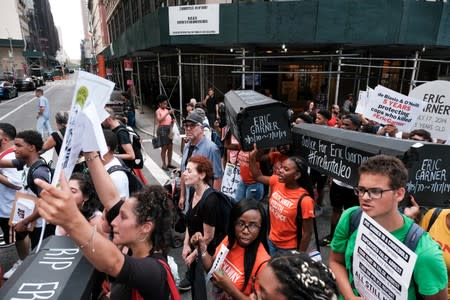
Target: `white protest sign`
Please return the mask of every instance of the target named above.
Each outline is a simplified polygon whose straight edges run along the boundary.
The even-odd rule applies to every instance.
[[[240,170],[239,166],[229,163],[227,163],[225,169],[224,174],[222,179],[221,190],[223,193],[227,195],[233,199],[235,199],[237,188],[241,180],[240,171]]]
[[[220,18],[219,11],[219,4],[210,4],[206,5],[196,5],[174,6],[169,6],[169,33],[171,36],[176,35],[194,35],[215,34],[219,34],[219,22]]]
[[[227,256],[229,252],[229,249],[224,245],[222,244],[221,243],[219,252],[218,252],[210,270],[207,275],[205,279],[206,283],[207,282],[211,279],[213,273],[219,269],[220,269]]]
[[[366,91],[359,91],[358,99],[357,104],[355,109],[355,113],[361,114],[365,117],[368,113],[367,108],[368,107],[369,95],[375,91],[369,87],[368,86]]]
[[[379,122],[381,124],[390,124],[396,126],[399,131],[409,132],[414,124],[418,115],[422,110],[424,106],[424,102],[397,92],[379,85],[375,88],[374,93],[369,93],[369,97],[368,102],[366,118]]]
[[[425,83],[412,90],[409,94],[409,96],[424,101],[425,105],[422,112],[419,115],[412,129],[424,129],[430,132],[433,138],[446,140],[450,135],[450,81],[437,80],[431,82]]]
[[[108,115],[104,108],[105,104],[109,101],[110,96],[115,84],[108,80],[90,73],[80,71],[77,78],[67,127],[58,161],[55,170],[55,175],[51,184],[57,184],[61,170],[64,170],[66,178],[69,178],[79,155],[80,151],[99,151],[103,156],[107,151],[107,147],[104,138],[101,123]]]
[[[353,256],[353,265],[352,265],[354,285],[362,297],[367,300],[384,299],[395,300],[408,300],[408,289],[416,260],[418,256],[375,221],[363,212],[357,234]]]

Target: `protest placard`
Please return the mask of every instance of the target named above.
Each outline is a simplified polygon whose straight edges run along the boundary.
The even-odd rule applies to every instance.
[[[222,177],[221,191],[233,199],[235,199],[237,190],[237,188],[241,180],[240,171],[240,169],[238,165],[230,164],[232,163],[227,163],[225,169],[223,179]]]
[[[395,300],[408,299],[408,290],[417,257],[417,255],[369,216],[363,212],[358,229],[353,256],[353,264],[352,268],[354,284],[363,299],[370,300],[386,299]]]
[[[79,71],[76,83],[67,127],[58,161],[55,170],[55,175],[53,178],[52,184],[56,185],[59,180],[59,175],[63,169],[66,177],[69,178],[81,150],[86,151],[99,151],[103,156],[107,151],[106,143],[104,139],[101,123],[108,115],[104,109],[105,104],[109,99],[115,84],[112,82],[103,78],[87,72]]]
[[[367,112],[365,116],[369,119],[385,125],[390,124],[396,126],[399,131],[409,132],[416,121],[418,114],[422,111],[425,104],[422,100],[419,100],[394,91],[380,85],[375,88],[374,93],[370,92],[367,104]]]
[[[425,83],[412,90],[409,94],[409,96],[423,101],[425,104],[423,109],[419,114],[415,123],[412,129],[424,129],[430,132],[433,138],[447,140],[450,135],[450,81],[437,80],[431,82]]]

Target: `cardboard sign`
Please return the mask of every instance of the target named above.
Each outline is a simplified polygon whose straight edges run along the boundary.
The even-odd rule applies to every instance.
[[[423,109],[420,113],[412,129],[424,129],[430,132],[433,138],[445,140],[449,138],[450,134],[450,81],[437,80],[423,84],[412,90],[409,95],[411,97],[422,100],[425,104]]]
[[[369,96],[367,108],[366,118],[377,122],[384,125],[389,124],[396,126],[399,131],[409,132],[415,123],[418,115],[422,111],[425,104],[422,100],[418,100],[407,96],[379,85],[375,88],[374,93],[369,93]]]
[[[352,268],[354,284],[363,299],[370,300],[387,299],[391,300],[400,299],[408,299],[408,289],[415,264],[417,259],[417,255],[369,216],[363,212],[357,234],[353,256],[353,264]]]
[[[45,240],[41,250],[36,254],[29,255],[14,274],[4,285],[0,290],[0,299],[48,299],[52,300],[61,299],[90,299],[90,295],[93,282],[94,269],[71,239],[67,237],[57,236],[52,236]]]
[[[9,221],[9,225],[11,226],[15,225],[21,221],[28,217],[33,213],[36,208],[36,205],[38,198],[33,195],[21,192],[16,192],[15,198]],[[27,231],[33,231],[36,222],[34,221],[28,224]]]
[[[221,186],[221,191],[233,199],[235,199],[237,188],[241,180],[240,171],[240,170],[239,166],[229,163],[227,163],[225,168]]]

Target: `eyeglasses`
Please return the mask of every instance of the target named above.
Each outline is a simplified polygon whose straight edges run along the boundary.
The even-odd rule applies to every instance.
[[[355,188],[354,189],[354,193],[359,197],[364,197],[365,193],[367,193],[370,198],[373,199],[378,199],[382,198],[383,192],[392,191],[397,189],[386,189],[384,190],[380,188],[372,188],[366,189],[362,187],[357,187]]]
[[[185,123],[184,126],[184,128],[188,129],[192,129],[199,125],[198,123],[193,123],[189,124]]]
[[[237,223],[236,221],[236,226],[239,230],[243,231],[245,228],[248,229],[249,232],[254,233],[258,230],[261,226],[255,223],[250,223],[246,224],[246,223],[242,221],[238,221]]]

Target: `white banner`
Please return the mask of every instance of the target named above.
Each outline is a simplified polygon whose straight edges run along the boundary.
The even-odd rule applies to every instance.
[[[240,170],[239,166],[229,163],[227,163],[225,169],[224,174],[222,180],[221,188],[221,192],[222,192],[227,195],[233,199],[235,199],[236,194],[238,185],[241,181]]]
[[[425,103],[423,110],[419,115],[412,129],[424,129],[430,132],[433,138],[445,140],[449,138],[450,134],[450,81],[437,80],[431,82],[425,83],[412,90],[409,94],[409,96],[417,99],[423,100]]]
[[[367,114],[364,116],[381,124],[390,124],[396,126],[399,131],[409,132],[415,123],[418,115],[422,111],[425,104],[422,100],[415,99],[394,91],[378,84],[373,93],[369,91],[369,98],[367,104]]]
[[[103,78],[87,72],[79,71],[76,83],[67,127],[52,183],[56,185],[59,180],[59,175],[63,169],[67,178],[69,178],[78,159],[80,151],[100,151],[102,156],[107,152],[107,148],[102,129],[100,124],[108,115],[104,108],[105,104],[109,101],[111,93],[115,84],[112,82]]]
[[[196,35],[215,34],[219,34],[219,22],[220,18],[219,11],[219,4],[210,4],[206,5],[197,5],[175,6],[169,6],[169,35]]]
[[[363,212],[357,234],[353,256],[353,263],[352,267],[354,284],[363,299],[367,300],[390,299],[388,300],[408,300],[408,289],[416,260],[417,255],[371,218]]]

